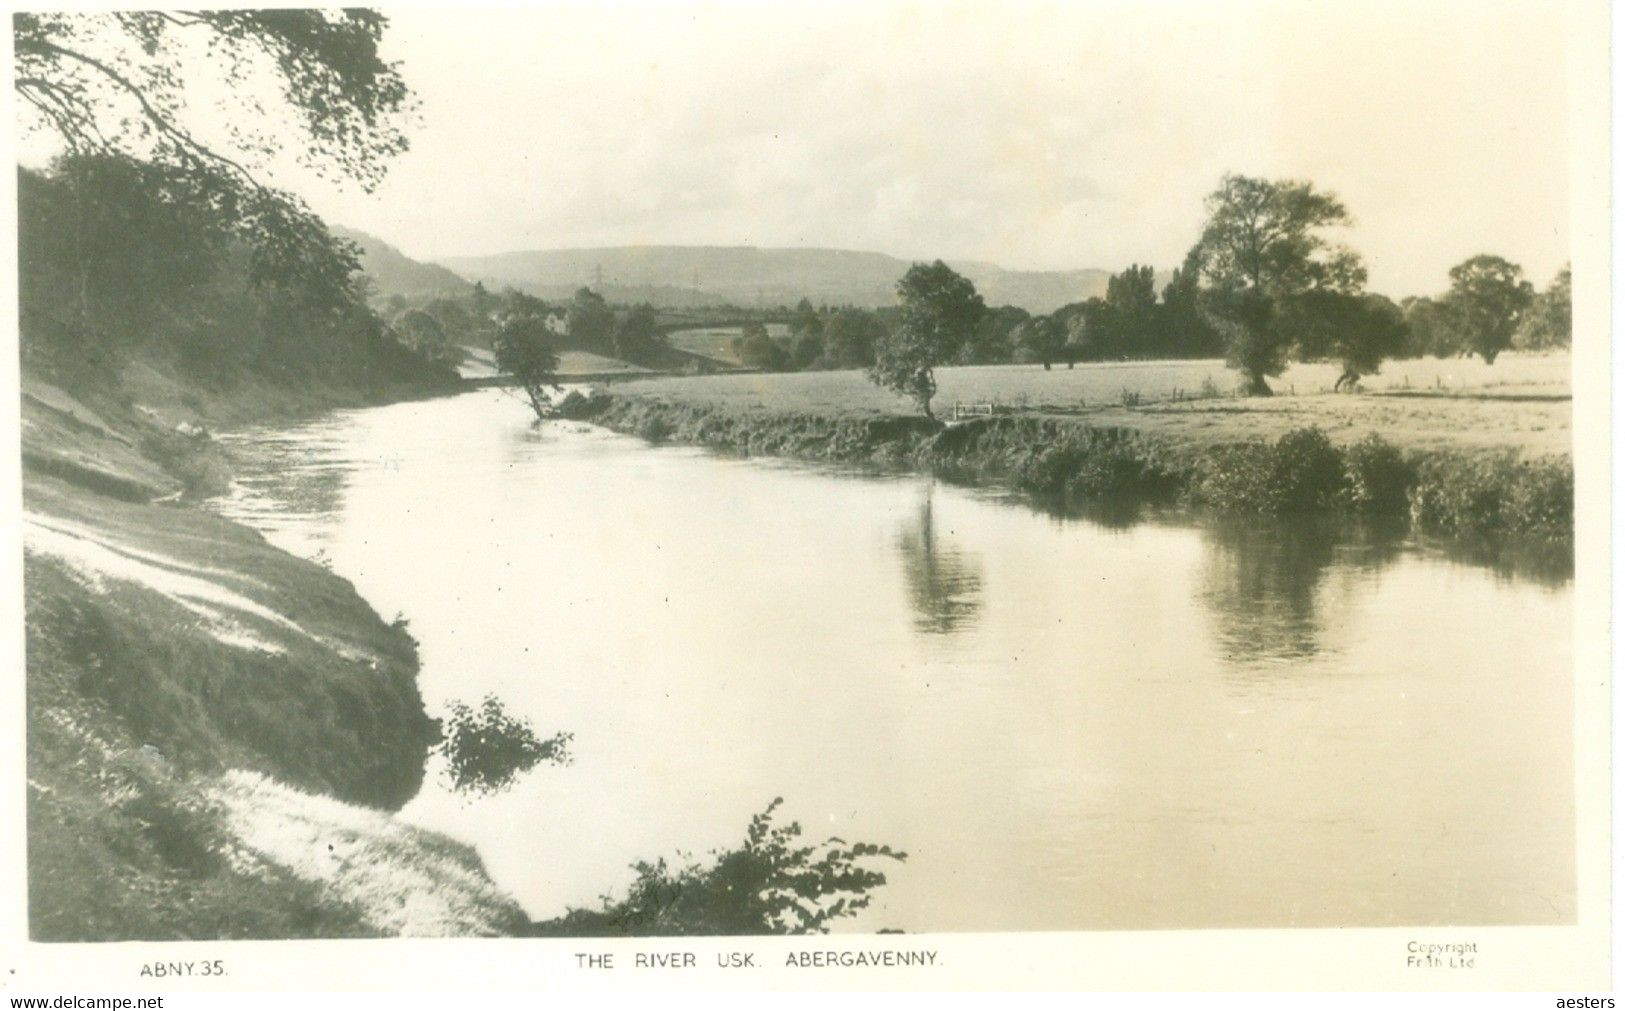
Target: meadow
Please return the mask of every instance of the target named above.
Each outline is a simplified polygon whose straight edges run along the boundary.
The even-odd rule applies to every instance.
[[[1351,440],[1372,431],[1405,448],[1507,447],[1534,454],[1568,453],[1570,444],[1571,360],[1567,354],[1521,355],[1508,353],[1489,366],[1477,358],[1415,359],[1388,362],[1353,395],[1331,392],[1339,371],[1336,365],[1295,363],[1272,382],[1276,397],[1252,398],[1236,396],[1238,375],[1218,360],[1093,363],[1045,370],[1039,365],[954,366],[937,369],[938,394],[932,406],[940,417],[951,418],[956,404],[992,405],[999,413],[1083,417],[1094,423],[1155,432],[1181,442],[1209,443],[1273,437],[1291,429],[1315,424],[1337,440]],[[911,413],[911,403],[872,384],[860,370],[795,373],[759,373],[639,379],[616,383],[617,395],[736,410],[829,415],[882,415]]]

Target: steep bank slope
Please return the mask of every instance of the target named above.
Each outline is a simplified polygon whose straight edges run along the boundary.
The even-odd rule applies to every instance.
[[[416,646],[402,628],[385,623],[339,576],[272,547],[255,532],[185,504],[186,497],[220,489],[228,478],[227,464],[206,431],[222,417],[279,416],[380,398],[355,388],[248,389],[231,398],[164,380],[158,371],[143,367],[120,389],[92,389],[83,400],[33,375],[24,376],[23,443],[30,930],[37,940],[72,940],[512,933],[524,920],[516,905],[496,891],[468,847],[391,821],[387,813],[418,791],[427,750],[440,734],[418,695]],[[399,385],[398,393],[432,394],[437,382]]]

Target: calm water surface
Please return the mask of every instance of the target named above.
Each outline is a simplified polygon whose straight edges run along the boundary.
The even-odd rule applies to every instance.
[[[997,497],[916,477],[874,478],[661,447],[569,422],[532,427],[524,405],[493,389],[452,398],[343,413],[298,428],[240,433],[241,484],[219,507],[291,550],[327,561],[387,618],[404,614],[422,647],[422,687],[431,711],[493,692],[544,732],[573,731],[575,764],[536,770],[503,795],[474,801],[447,792],[436,771],[402,817],[475,844],[495,879],[540,918],[624,889],[634,860],[738,844],[750,817],[778,795],[810,834],[886,843],[910,853],[854,929],[965,930],[1571,922],[1574,916],[1570,583],[1512,579],[1402,545],[1376,547],[1312,529],[1060,521]]]

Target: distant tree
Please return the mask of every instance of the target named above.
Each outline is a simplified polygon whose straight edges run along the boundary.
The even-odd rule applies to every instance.
[[[643,303],[632,308],[616,325],[614,343],[617,356],[628,361],[637,361],[646,359],[655,352],[660,342],[655,310],[649,303]]]
[[[1437,300],[1423,296],[1405,298],[1401,304],[1409,334],[1408,351],[1415,356],[1427,355],[1437,358],[1451,357],[1462,352],[1461,339],[1445,306]]]
[[[876,314],[861,309],[848,307],[836,310],[826,318],[824,339],[825,353],[835,367],[846,368],[866,367],[873,363],[875,343],[884,336],[885,327]]]
[[[1391,300],[1376,294],[1353,295],[1324,291],[1307,294],[1293,305],[1294,318],[1288,322],[1298,334],[1297,355],[1304,361],[1330,360],[1340,363],[1342,372],[1334,385],[1334,390],[1354,391],[1361,376],[1377,373],[1383,360],[1403,353],[1410,335],[1403,313]]]
[[[760,322],[752,322],[744,326],[739,337],[735,338],[733,343],[736,356],[744,366],[765,371],[781,371],[787,363],[787,356],[781,345],[770,337],[765,325]]]
[[[1050,370],[1054,362],[1065,360],[1069,332],[1064,324],[1052,316],[1032,316],[1017,326],[1011,335],[1024,360],[1040,362],[1046,371]]]
[[[1113,332],[1108,343],[1118,354],[1139,357],[1151,356],[1156,350],[1159,315],[1153,268],[1148,265],[1132,265],[1109,279],[1105,302],[1111,311],[1108,316]]]
[[[915,263],[897,284],[901,320],[899,325],[877,343],[874,363],[869,370],[869,378],[876,384],[913,399],[927,418],[934,418],[929,404],[936,393],[935,368],[953,357],[985,313],[985,302],[968,280],[938,260],[929,265]]]
[[[1444,300],[1445,307],[1462,338],[1464,350],[1479,354],[1487,364],[1492,364],[1499,353],[1510,347],[1513,336],[1534,298],[1533,286],[1523,278],[1521,268],[1498,256],[1479,254],[1450,269],[1451,287]]]
[[[486,318],[499,306],[500,302],[498,298],[490,293],[482,283],[477,281],[471,294],[471,306],[474,313],[479,317]]]
[[[797,370],[806,370],[814,367],[824,359],[825,348],[823,339],[819,332],[803,330],[790,340],[790,348],[788,354],[790,368]]]
[[[1013,306],[1001,306],[989,309],[973,329],[969,338],[961,348],[957,361],[962,364],[992,364],[1013,361],[1016,349],[1012,336],[1018,326],[1029,319],[1030,315],[1026,310]]]
[[[1572,338],[1572,282],[1570,265],[1565,264],[1544,292],[1536,297],[1514,340],[1515,346],[1533,350],[1570,346]]]
[[[547,417],[552,410],[547,391],[561,388],[557,378],[558,358],[553,342],[554,335],[547,329],[544,317],[534,312],[510,314],[502,323],[493,344],[495,362],[500,371],[512,377],[524,391],[538,419]]]
[[[1355,252],[1331,243],[1320,233],[1325,229],[1350,223],[1351,218],[1341,201],[1307,182],[1266,180],[1228,174],[1206,202],[1207,222],[1185,268],[1198,272],[1205,283],[1203,303],[1227,339],[1227,359],[1246,376],[1248,393],[1269,396],[1267,377],[1281,374],[1294,337],[1282,323],[1292,302],[1314,292],[1358,293],[1366,273]]]
[[[1159,326],[1162,346],[1174,357],[1208,357],[1222,355],[1225,350],[1224,338],[1201,310],[1198,272],[1175,268],[1168,284],[1163,287]]]
[[[812,334],[821,336],[823,331],[823,324],[819,314],[807,298],[802,298],[795,308],[790,325],[790,333],[792,337],[798,337],[804,334]]]
[[[447,362],[459,361],[462,355],[453,345],[439,319],[424,309],[408,309],[395,318],[394,327],[401,341],[433,360]]]
[[[613,351],[611,336],[615,321],[613,313],[602,296],[587,287],[582,287],[576,291],[567,309],[567,327],[570,338],[578,347],[599,352]]]

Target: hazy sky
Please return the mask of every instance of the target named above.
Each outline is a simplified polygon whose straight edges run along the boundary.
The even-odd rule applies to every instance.
[[[906,257],[978,258],[1020,268],[1120,267],[1134,260],[1173,267],[1197,235],[1205,196],[1225,171],[1307,178],[1342,195],[1358,220],[1347,239],[1368,258],[1372,287],[1397,295],[1441,290],[1449,265],[1482,250],[1518,260],[1542,286],[1568,256],[1565,29],[1558,3],[1354,3],[825,3],[602,3],[474,10],[395,9],[387,46],[423,103],[412,146],[374,196],[296,183],[320,211],[424,257],[546,247],[643,243],[808,245],[880,250]]]

